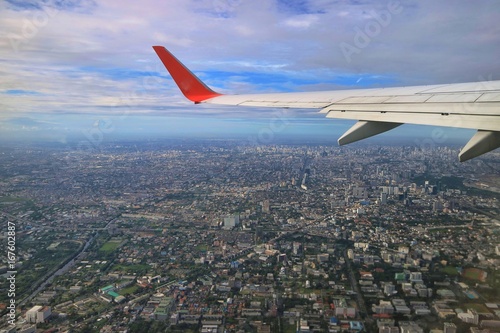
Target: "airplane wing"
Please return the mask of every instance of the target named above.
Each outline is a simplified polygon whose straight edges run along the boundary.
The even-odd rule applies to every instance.
[[[217,93],[208,87],[163,46],[152,46],[186,98],[196,103],[281,108],[309,108],[320,109],[320,113],[325,113],[327,118],[353,119],[359,121],[337,140],[340,145],[351,143],[392,129],[405,123],[465,128],[478,130],[459,154],[459,161],[465,161],[500,147],[500,81],[492,81],[422,86],[306,92],[227,95]]]

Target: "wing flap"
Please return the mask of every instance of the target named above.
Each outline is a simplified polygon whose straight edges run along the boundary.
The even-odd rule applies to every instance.
[[[499,116],[498,112],[500,109],[500,103],[383,103],[351,104],[345,104],[335,103],[324,108],[328,111],[354,111],[377,112],[387,112],[396,113],[400,112],[409,113],[422,113],[424,116],[430,113],[472,115],[492,115]]]
[[[492,115],[481,116],[471,115],[449,114],[450,115],[435,113],[425,113],[393,112],[389,113],[369,111],[368,112],[360,111],[353,111],[349,112],[345,111],[335,110],[327,113],[326,118],[349,119],[354,119],[368,121],[400,123],[409,123],[414,124],[464,128],[473,129],[480,129],[494,131],[498,128],[499,117]]]

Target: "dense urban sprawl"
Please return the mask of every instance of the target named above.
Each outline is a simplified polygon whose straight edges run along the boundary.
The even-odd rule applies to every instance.
[[[358,145],[344,147],[313,145],[275,145],[257,146],[228,142],[151,142],[147,144],[115,143],[85,151],[56,146],[20,146],[0,148],[0,203],[3,251],[7,254],[7,222],[16,223],[16,325],[8,323],[9,281],[1,280],[2,324],[5,332],[190,332],[378,332],[382,333],[455,332],[500,332],[500,244],[500,155],[494,152],[465,163],[458,163],[456,149]],[[9,276],[8,258],[4,256],[0,273]]]

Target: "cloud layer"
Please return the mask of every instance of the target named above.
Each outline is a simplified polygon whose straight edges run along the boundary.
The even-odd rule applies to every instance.
[[[0,3],[0,74],[2,78],[0,121],[35,113],[54,114],[178,114],[180,109],[186,114],[210,113],[214,116],[234,116],[233,111],[194,107],[185,101],[152,50],[151,45],[164,45],[211,86],[223,92],[293,91],[395,85],[406,85],[498,79],[500,46],[500,4],[497,0],[471,1],[410,1],[398,2],[371,0],[300,0],[295,1],[275,0],[166,0],[123,1],[105,0],[7,0]],[[0,127],[9,128],[8,121]],[[243,114],[236,110],[236,117]]]

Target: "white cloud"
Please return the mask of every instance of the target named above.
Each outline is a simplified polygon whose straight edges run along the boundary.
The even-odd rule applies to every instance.
[[[157,0],[132,1],[96,0],[93,2],[78,2],[78,9],[46,7],[45,11],[16,8],[6,2],[0,3],[0,73],[2,77],[2,89],[37,91],[39,95],[2,95],[2,112],[70,112],[99,113],[102,108],[124,105],[132,112],[144,112],[151,105],[187,105],[152,50],[151,45],[165,44],[189,67],[198,72],[209,70],[233,72],[236,81],[223,86],[240,92],[258,90],[254,83],[237,76],[249,71],[286,75],[297,80],[307,77],[308,83],[287,83],[286,89],[296,89],[332,86],[332,75],[368,77],[392,77],[402,85],[468,81],[491,76],[496,80],[500,69],[497,57],[500,52],[500,26],[497,15],[500,3],[495,0],[477,2],[433,1],[401,1],[402,12],[391,16],[390,22],[347,62],[339,46],[342,42],[354,44],[357,31],[365,31],[376,20],[371,13],[384,14],[390,2],[371,1],[310,1],[304,6],[307,10],[281,11],[275,1],[201,0],[180,1],[176,0],[161,1]],[[217,82],[214,78],[204,76],[208,83]]]
[[[295,28],[303,28],[301,29],[309,28],[320,19],[318,17],[317,15],[298,15],[300,16],[293,17],[285,20],[285,25]]]

